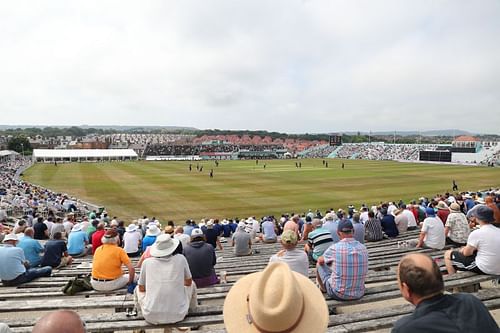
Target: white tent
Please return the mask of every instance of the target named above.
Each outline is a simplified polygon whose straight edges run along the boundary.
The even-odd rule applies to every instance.
[[[15,151],[7,150],[0,150],[0,161],[4,161],[16,159],[15,158],[20,154],[16,152]]]
[[[78,162],[87,161],[98,161],[121,160],[136,160],[138,157],[134,150],[130,149],[33,149],[33,162],[70,162],[74,161]]]

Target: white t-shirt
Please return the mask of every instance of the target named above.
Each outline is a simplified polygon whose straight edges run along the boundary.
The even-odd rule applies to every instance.
[[[138,283],[140,285],[144,285],[146,289],[145,296],[141,304],[141,311],[146,321],[153,324],[161,324],[174,323],[183,320],[188,313],[193,286],[187,287],[184,286],[184,280],[192,277],[186,258],[180,254],[159,258],[151,257],[143,262]]]
[[[480,229],[472,231],[469,236],[467,244],[477,249],[477,253],[475,261],[478,268],[484,273],[491,274],[500,275],[500,228],[488,224],[480,227]]]
[[[368,222],[369,217],[368,215],[368,211],[366,211],[360,214],[360,223],[362,223],[364,225],[367,220]]]
[[[139,248],[139,242],[142,238],[140,232],[136,231],[130,232],[125,232],[123,236],[124,249],[126,253],[134,253],[138,252]]]
[[[309,266],[309,263],[307,255],[304,250],[295,249],[291,250],[287,250],[280,258],[277,254],[272,256],[269,261],[269,263],[274,262],[282,262],[287,263],[291,270],[301,274],[308,278],[309,276],[308,270]]]
[[[182,244],[183,249],[187,247],[187,246],[190,242],[190,236],[189,236],[186,234],[181,233],[177,233],[175,234],[174,235],[174,239],[178,239]]]
[[[408,221],[408,227],[416,227],[417,225],[415,217],[413,213],[407,209],[406,209],[401,213],[403,214],[407,217]]]
[[[428,217],[423,221],[423,225],[421,231],[426,233],[424,240],[425,246],[430,248],[437,249],[442,249],[445,245],[445,239],[444,226],[442,222],[439,218],[435,217]]]

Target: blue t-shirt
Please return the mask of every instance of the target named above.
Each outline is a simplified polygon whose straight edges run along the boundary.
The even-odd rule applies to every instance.
[[[224,224],[222,225],[223,231],[223,237],[228,238],[231,236],[231,232],[232,230],[230,224]]]
[[[24,263],[25,259],[24,252],[21,248],[14,247],[7,244],[0,248],[0,279],[3,280],[9,281],[14,279],[20,275],[26,272],[26,269],[23,263]]]
[[[218,237],[218,233],[216,229],[214,228],[205,228],[207,229],[203,230],[206,239],[206,243],[212,245],[214,249],[217,247],[217,243],[216,242]]]
[[[185,225],[183,228],[183,233],[189,236],[191,236],[191,233],[194,228],[193,226],[189,225]]]
[[[393,238],[393,237],[397,237],[399,234],[399,232],[395,223],[395,221],[394,216],[390,215],[385,215],[381,221],[381,225],[384,232],[387,236]]]
[[[336,220],[332,221],[333,220],[328,220],[330,221],[326,221],[323,225],[323,228],[327,229],[330,232],[333,242],[336,243],[340,240],[338,234],[337,235],[338,223],[340,221]]]
[[[157,236],[153,236],[149,235],[145,237],[144,238],[142,242],[142,252],[144,252],[148,246],[151,246],[156,240]]]
[[[68,239],[68,251],[69,255],[78,255],[82,253],[84,251],[85,247],[85,242],[89,243],[89,239],[88,236],[86,232],[79,230],[81,231],[74,231],[70,232]]]
[[[40,253],[43,252],[43,248],[38,241],[27,236],[25,236],[20,238],[19,242],[16,247],[23,249],[26,260],[28,261],[31,267],[35,267],[39,266],[41,262],[41,258]]]

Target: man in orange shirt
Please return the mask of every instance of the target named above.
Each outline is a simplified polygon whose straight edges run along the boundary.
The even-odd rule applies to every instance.
[[[124,250],[117,246],[119,239],[119,235],[115,229],[109,229],[102,238],[102,245],[95,250],[92,268],[92,277],[91,282],[93,289],[101,291],[108,291],[123,288],[127,285],[136,281],[135,270],[128,256]],[[123,274],[122,265],[127,266],[129,274]]]

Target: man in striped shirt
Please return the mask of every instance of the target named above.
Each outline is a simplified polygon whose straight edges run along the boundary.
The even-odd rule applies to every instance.
[[[341,300],[351,300],[360,298],[364,295],[365,289],[364,284],[368,268],[368,252],[365,246],[353,238],[353,224],[348,220],[343,220],[339,222],[337,233],[339,234],[340,241],[332,245],[324,252],[323,256],[318,258],[317,263],[317,279],[321,289],[334,299]]]
[[[315,263],[320,256],[333,244],[333,239],[332,239],[330,231],[324,228],[321,219],[314,219],[312,223],[313,231],[309,233],[308,237],[308,241],[305,247],[305,251],[308,255],[310,262]]]

